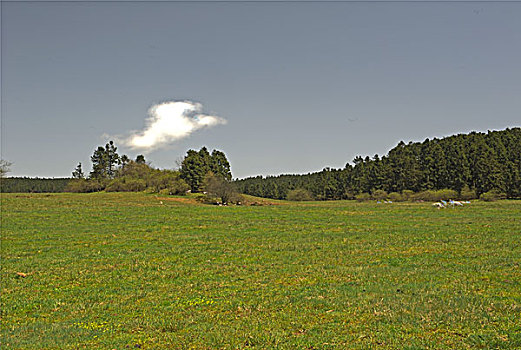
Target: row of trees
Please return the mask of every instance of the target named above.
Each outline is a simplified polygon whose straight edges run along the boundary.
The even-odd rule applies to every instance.
[[[112,140],[104,146],[100,146],[96,149],[91,157],[92,169],[88,176],[85,175],[80,162],[72,173],[72,179],[66,187],[66,191],[73,192],[95,192],[104,190],[110,192],[135,192],[139,191],[160,192],[174,194],[184,194],[189,188],[185,181],[181,179],[179,171],[156,169],[147,164],[144,155],[138,155],[135,160],[131,160],[127,155],[119,155],[116,146]]]
[[[0,179],[0,192],[5,193],[57,193],[64,192],[65,189],[70,180],[69,178],[40,178],[18,177],[5,177]]]
[[[147,164],[143,155],[138,155],[134,161],[124,154],[120,156],[114,143],[110,141],[105,147],[99,146],[91,156],[92,170],[87,178],[85,175],[80,162],[72,174],[73,179],[68,184],[66,190],[72,192],[94,192],[104,190],[110,192],[132,192],[145,191],[166,194],[184,195],[187,191],[196,192],[206,192],[209,200],[218,198],[223,204],[232,201],[237,195],[231,180],[230,165],[224,153],[214,149],[211,154],[204,146],[200,151],[189,150],[181,163],[180,170],[156,169]]]
[[[12,163],[4,159],[0,159],[0,193],[54,193],[63,192],[67,185],[70,179],[66,178],[40,178],[18,177],[5,177],[11,171],[10,167]]]
[[[296,189],[305,189],[316,199],[322,200],[337,199],[351,199],[362,193],[371,195],[375,193],[402,193],[406,191],[420,192],[450,189],[460,194],[463,192],[468,196],[470,192],[477,196],[490,191],[504,194],[510,198],[521,198],[521,128],[513,128],[500,131],[480,133],[461,134],[441,139],[426,140],[422,142],[408,143],[401,142],[384,157],[356,157],[352,165],[348,163],[343,169],[334,169],[326,168],[319,172],[302,175],[259,176],[236,181],[239,191],[256,196],[279,199],[287,198],[289,192]]]
[[[500,197],[521,198],[521,127],[492,132],[463,134],[449,137],[405,144],[401,142],[382,157],[356,157],[352,164],[348,164],[342,169],[326,168],[319,172],[302,175],[259,176],[233,181],[229,163],[224,153],[217,150],[210,152],[205,146],[199,150],[189,150],[180,164],[179,170],[165,170],[155,169],[147,164],[143,155],[138,155],[134,161],[125,155],[119,155],[115,144],[111,141],[104,146],[98,146],[91,157],[92,169],[86,177],[79,162],[66,189],[73,192],[114,191],[144,191],[183,194],[187,192],[205,192],[213,198],[220,198],[221,202],[227,202],[236,196],[236,189],[242,193],[268,198],[301,200],[316,199],[321,200],[344,199],[425,199],[456,194],[460,198],[475,198],[484,194]],[[1,191],[5,192],[12,191],[29,192],[58,191],[63,188],[64,179],[50,179],[29,184],[28,179],[3,178]],[[10,163],[2,161],[2,178],[9,169]],[[55,180],[56,186],[46,189],[43,184],[49,184]],[[16,182],[26,187],[15,187]]]

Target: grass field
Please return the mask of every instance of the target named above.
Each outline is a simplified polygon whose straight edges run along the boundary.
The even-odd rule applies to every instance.
[[[345,202],[277,203],[281,205],[224,207],[199,205],[183,200],[157,199],[153,194],[2,194],[1,279],[1,349],[133,349],[138,348],[207,349],[268,348],[287,349],[521,349],[521,201],[477,202],[462,208],[436,210],[429,204],[384,204]]]

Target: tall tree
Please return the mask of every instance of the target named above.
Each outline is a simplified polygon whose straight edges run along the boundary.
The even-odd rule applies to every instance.
[[[105,149],[106,154],[108,162],[107,163],[107,176],[110,178],[114,178],[117,168],[117,167],[120,163],[120,158],[117,152],[117,148],[114,144],[113,141],[108,141],[110,142],[106,144]]]
[[[197,192],[201,190],[205,176],[210,172],[223,178],[228,181],[231,180],[232,174],[231,176],[230,165],[224,153],[220,151],[214,150],[210,153],[206,147],[202,147],[199,151],[189,150],[181,163],[181,176],[191,188],[192,192]]]
[[[225,180],[230,181],[232,178],[232,176],[230,168],[230,164],[227,159],[225,154],[222,152],[217,150],[213,150],[211,154],[210,170],[216,175],[222,176]]]
[[[82,165],[81,162],[80,162],[72,173],[72,178],[77,179],[84,179],[85,177],[84,173],[82,169]]]
[[[91,157],[92,167],[89,177],[93,179],[101,179],[108,178],[107,172],[108,164],[108,158],[104,147],[99,146],[94,152]]]
[[[91,157],[92,165],[92,170],[89,177],[96,179],[113,179],[116,173],[117,167],[121,163],[119,155],[117,153],[117,148],[111,140],[110,142],[105,145],[105,147],[100,146],[96,149]]]

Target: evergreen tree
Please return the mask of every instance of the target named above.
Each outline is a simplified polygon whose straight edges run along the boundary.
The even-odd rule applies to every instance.
[[[231,177],[230,165],[224,153],[220,151],[214,150],[210,155],[206,147],[202,147],[199,151],[189,150],[186,155],[181,164],[181,176],[191,188],[192,192],[196,192],[200,191],[206,175],[210,172],[221,177],[227,181],[231,181]]]
[[[144,155],[138,155],[136,158],[135,162],[139,164],[144,164],[146,163]]]
[[[120,163],[120,158],[117,152],[117,148],[114,144],[112,140],[110,142],[106,144],[105,149],[107,160],[107,169],[106,171],[108,178],[114,178],[117,167]]]
[[[80,162],[72,173],[72,178],[77,179],[84,179],[85,177],[84,173],[82,169],[82,165],[81,162]]]
[[[372,158],[356,156],[352,166],[348,163],[344,169],[335,170],[327,168],[320,172],[302,175],[282,175],[275,177],[256,177],[236,181],[241,192],[271,198],[277,198],[296,188],[308,189],[318,199],[334,199],[351,198],[358,193],[374,193],[378,191],[395,192],[451,189],[462,196],[464,191],[466,197],[491,191],[505,194],[510,198],[521,198],[521,127],[499,131],[455,135],[440,139],[426,140],[421,143],[412,143],[406,144],[402,141],[385,156]]]
[[[94,152],[91,157],[92,167],[89,177],[93,179],[101,179],[108,178],[107,170],[108,168],[108,158],[104,147],[99,146]]]
[[[105,147],[100,146],[96,149],[91,157],[92,166],[92,170],[90,174],[90,178],[97,179],[113,179],[116,173],[117,167],[121,163],[119,155],[117,153],[117,148],[111,140],[110,142],[105,145]]]

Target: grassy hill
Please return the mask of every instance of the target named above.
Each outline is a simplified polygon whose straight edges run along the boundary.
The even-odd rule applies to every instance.
[[[521,345],[521,201],[477,202],[461,208],[437,210],[428,204],[408,203],[383,205],[342,201],[293,203],[281,201],[282,205],[218,207],[198,204],[194,201],[164,199],[140,193],[94,193],[90,194],[2,194],[1,281],[2,349],[99,349],[155,348],[202,349],[271,348],[288,349],[412,349],[425,348],[448,349],[488,348],[520,349]]]

